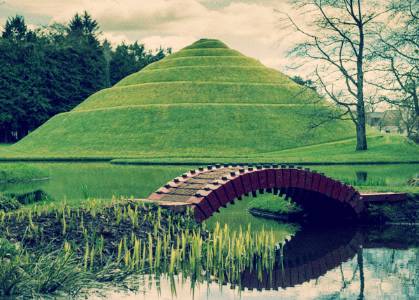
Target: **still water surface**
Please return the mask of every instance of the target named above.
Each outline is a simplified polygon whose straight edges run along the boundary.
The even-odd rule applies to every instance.
[[[379,234],[386,235],[386,231],[378,233],[357,231],[349,240],[348,231],[342,230],[329,232],[325,229],[320,232],[302,232],[298,234],[287,243],[284,250],[284,264],[275,268],[270,278],[268,273],[262,275],[262,281],[253,272],[242,272],[242,287],[231,287],[226,281],[223,286],[216,282],[210,282],[192,283],[190,279],[183,279],[179,277],[173,282],[163,276],[160,280],[154,280],[150,277],[137,279],[130,288],[135,288],[139,290],[129,292],[121,289],[117,290],[110,288],[101,295],[108,299],[289,299],[418,299],[419,291],[417,286],[418,280],[419,251],[417,242],[406,243],[389,239],[383,239]],[[385,228],[397,234],[402,234],[405,229],[395,228]],[[100,299],[97,294],[93,299]]]
[[[64,200],[78,202],[82,199],[91,198],[109,198],[113,196],[123,196],[146,197],[152,192],[163,185],[168,181],[188,170],[198,166],[144,166],[122,165],[113,165],[106,163],[30,163],[33,165],[44,170],[49,174],[50,180],[38,182],[19,184],[0,184],[0,192],[24,192],[36,189],[42,189],[52,196],[56,200],[60,201]],[[363,186],[372,186],[372,189],[383,189],[396,190],[406,186],[407,180],[419,174],[419,164],[404,164],[400,165],[371,165],[349,166],[315,166],[311,168],[329,176],[363,188]],[[0,167],[10,163],[0,163]]]
[[[335,228],[331,226],[325,228],[303,227],[293,224],[284,224],[251,216],[247,211],[248,199],[244,199],[222,210],[208,221],[207,226],[214,226],[216,222],[227,224],[232,228],[246,227],[250,223],[253,230],[273,230],[278,243],[283,245],[277,256],[277,262],[272,270],[266,271],[245,270],[242,274],[240,286],[231,286],[227,279],[217,283],[216,277],[209,280],[192,280],[186,274],[170,279],[163,275],[158,278],[154,275],[135,277],[124,288],[112,286],[94,293],[90,298],[101,299],[273,299],[419,299],[419,227],[389,226],[378,228]],[[51,179],[47,181],[10,185],[0,185],[0,192],[26,192],[41,189],[48,193],[54,201],[64,201],[76,203],[88,198],[109,198],[113,196],[122,196],[145,197],[166,182],[193,167],[183,166],[121,166],[93,163],[82,164],[76,163],[44,163],[35,165],[48,171]],[[340,166],[315,168],[339,179],[378,186],[401,186],[417,172],[417,166],[397,165],[395,166],[360,166],[356,167]]]

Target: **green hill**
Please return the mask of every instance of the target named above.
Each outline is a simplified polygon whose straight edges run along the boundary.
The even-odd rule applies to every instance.
[[[351,122],[333,121],[314,129],[309,129],[314,120],[330,112],[331,108],[321,101],[315,93],[298,85],[285,75],[264,66],[257,60],[246,57],[217,40],[203,39],[123,79],[113,87],[97,92],[71,111],[57,115],[12,147],[8,147],[5,156],[51,158],[78,157],[82,158],[97,157],[135,157],[147,159],[196,157],[200,158],[252,156],[262,156],[288,149],[350,139],[354,137],[354,130]]]

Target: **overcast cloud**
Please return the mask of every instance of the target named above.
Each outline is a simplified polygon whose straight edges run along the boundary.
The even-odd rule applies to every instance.
[[[35,25],[45,25],[55,22],[66,22],[77,12],[88,11],[99,23],[104,36],[114,43],[139,41],[145,43],[147,48],[171,47],[176,51],[200,38],[219,38],[231,47],[260,60],[268,66],[284,71],[287,63],[286,52],[292,45],[295,39],[291,38],[291,33],[281,28],[278,14],[274,10],[289,10],[285,0],[153,0],[17,0],[0,0],[0,21],[3,25],[7,17],[19,14],[25,16],[28,24]]]

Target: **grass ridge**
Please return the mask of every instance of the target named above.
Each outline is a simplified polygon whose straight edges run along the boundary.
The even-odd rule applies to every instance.
[[[122,106],[108,107],[92,109],[75,110],[67,112],[61,113],[61,115],[65,114],[78,113],[96,111],[107,110],[118,109],[131,108],[154,107],[163,106],[161,107],[180,106],[238,106],[250,106],[254,107],[258,106],[287,107],[297,107],[299,106],[304,107],[308,105],[304,104],[294,104],[288,103],[280,104],[270,103],[266,104],[254,103],[207,103],[201,102],[197,103],[191,102],[178,102],[176,103],[168,103],[148,104],[130,105]],[[327,107],[327,104],[321,104],[322,106]]]

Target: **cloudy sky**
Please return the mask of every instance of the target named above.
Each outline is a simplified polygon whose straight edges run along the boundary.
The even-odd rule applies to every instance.
[[[130,42],[137,40],[146,44],[147,48],[170,47],[177,50],[191,43],[200,38],[217,38],[245,54],[257,58],[267,65],[274,68],[291,73],[286,67],[287,63],[286,52],[292,45],[295,35],[284,27],[280,20],[282,16],[274,10],[292,12],[286,0],[0,0],[0,24],[4,24],[7,17],[17,14],[25,16],[27,23],[33,25],[45,25],[55,22],[66,22],[77,12],[87,11],[99,22],[104,37],[115,43],[123,41]]]

